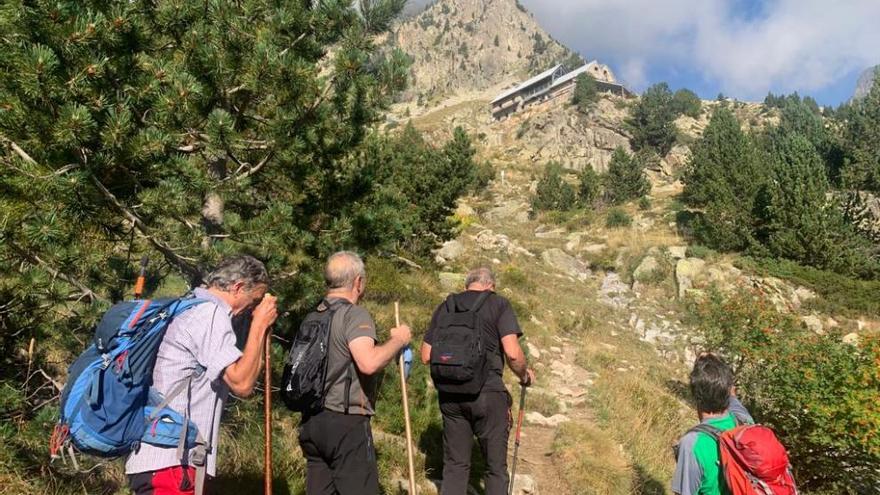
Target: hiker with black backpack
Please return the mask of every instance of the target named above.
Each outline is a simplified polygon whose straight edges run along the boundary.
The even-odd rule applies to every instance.
[[[502,379],[505,359],[524,387],[534,382],[534,372],[528,368],[526,358],[518,340],[522,332],[510,302],[495,292],[495,277],[489,268],[480,267],[470,271],[466,278],[464,292],[450,295],[435,311],[421,347],[421,360],[430,365],[432,379],[438,391],[443,423],[443,457],[444,461],[441,495],[463,495],[467,493],[473,440],[475,435],[487,465],[485,488],[486,495],[504,495],[508,493],[507,451],[510,428],[512,399]]]
[[[251,395],[262,366],[262,346],[277,315],[276,299],[267,292],[269,280],[264,264],[249,255],[226,257],[206,278],[206,287],[196,288],[191,295],[199,303],[172,320],[159,347],[152,376],[152,388],[169,408],[185,416],[205,443],[203,453],[188,448],[162,447],[143,441],[128,457],[125,471],[129,478],[130,487],[136,495],[169,494],[200,494],[205,476],[216,476],[217,451],[221,413],[230,391],[240,398]],[[236,336],[233,330],[232,317],[251,311],[250,329],[243,351],[236,348]],[[166,416],[157,416],[147,426],[147,435],[161,428]]]
[[[411,338],[411,330],[405,323],[390,329],[390,339],[379,346],[374,321],[366,309],[358,304],[366,290],[367,277],[363,261],[356,253],[341,251],[329,257],[324,272],[327,293],[315,310],[306,316],[299,328],[286,361],[281,387],[281,396],[290,410],[303,413],[299,429],[299,442],[306,460],[306,494],[311,495],[375,495],[379,493],[378,470],[371,429],[380,372],[407,346]]]
[[[703,352],[697,359],[690,375],[690,387],[700,422],[683,435],[674,449],[677,463],[672,483],[672,492],[682,495],[798,495],[785,449],[770,428],[756,424],[753,418],[736,396],[734,375],[729,365],[716,354]]]

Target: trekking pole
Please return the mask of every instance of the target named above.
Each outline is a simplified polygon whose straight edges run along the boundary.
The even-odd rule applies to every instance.
[[[410,495],[416,495],[416,486],[414,466],[414,457],[412,443],[412,436],[408,403],[405,367],[403,352],[399,354],[399,362],[402,396],[405,424],[405,429],[407,450],[409,474],[409,479]],[[399,302],[394,303],[396,326],[400,326],[399,307]]]
[[[136,280],[134,291],[134,298],[139,299],[142,295],[144,290],[145,284],[145,279],[146,271],[149,260],[148,256],[144,255],[141,259],[140,266],[140,271],[138,276]]]
[[[270,364],[271,348],[271,329],[265,336],[264,355],[265,366],[264,375],[264,410],[265,418],[264,429],[265,433],[264,454],[264,491],[265,495],[272,495],[272,451],[271,446],[272,442],[271,417],[271,368]]]
[[[521,385],[521,392],[516,431],[515,435],[514,452],[512,462],[511,477],[509,485],[509,495],[513,494],[517,461],[518,451],[520,444],[521,431],[524,415],[524,410],[526,391],[526,385]]]

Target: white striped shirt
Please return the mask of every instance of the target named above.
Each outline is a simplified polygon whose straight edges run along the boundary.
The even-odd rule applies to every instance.
[[[189,404],[190,417],[204,439],[209,441],[206,473],[211,476],[216,476],[216,455],[218,443],[220,418],[229,390],[222,377],[225,368],[239,359],[243,353],[237,348],[231,320],[231,307],[224,301],[205,289],[199,288],[194,290],[195,297],[210,301],[198,305],[178,317],[170,324],[159,350],[153,376],[153,388],[164,396],[199,369],[205,369],[204,373],[192,380],[190,401],[185,390],[172,400],[168,406],[182,415]],[[163,448],[142,443],[138,449],[129,456],[125,469],[126,475],[157,470],[188,463],[188,453],[184,454],[184,460],[177,457],[176,448]]]

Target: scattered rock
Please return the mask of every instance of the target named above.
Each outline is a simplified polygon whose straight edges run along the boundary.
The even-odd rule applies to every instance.
[[[459,258],[464,252],[464,246],[457,240],[449,240],[443,244],[440,248],[435,251],[435,259],[437,263],[444,264]]]
[[[842,337],[842,342],[852,345],[857,346],[860,341],[860,337],[857,333],[853,332]]]
[[[537,481],[530,475],[520,474],[515,474],[514,477],[512,494],[517,495],[539,495]]]
[[[561,396],[574,398],[575,399],[585,396],[587,393],[587,391],[579,388],[571,389],[567,387],[558,387],[557,390],[557,394]]]
[[[527,222],[529,219],[528,206],[527,204],[514,201],[508,201],[489,210],[485,215],[486,220],[493,222],[497,222],[507,220],[513,220],[517,222]]]
[[[552,248],[543,252],[541,256],[543,261],[547,264],[563,273],[579,280],[584,281],[590,277],[591,272],[585,263],[557,248]]]
[[[466,277],[466,275],[452,272],[439,272],[439,279],[441,287],[446,291],[451,292],[455,292],[463,290]]]
[[[676,265],[675,274],[678,287],[678,292],[679,298],[684,298],[687,290],[693,288],[694,279],[704,272],[706,264],[704,260],[697,258],[685,258],[678,261]]]
[[[496,234],[491,230],[488,229],[480,231],[476,236],[475,241],[478,247],[483,250],[496,251],[506,249],[510,244],[510,239],[505,234]]]
[[[637,280],[643,280],[650,276],[659,269],[659,264],[657,260],[654,256],[645,256],[642,260],[633,273],[633,278]]]
[[[540,225],[535,231],[534,235],[536,238],[547,239],[555,239],[560,238],[565,234],[565,230],[561,228],[557,228],[551,229],[544,225]]]
[[[550,349],[551,352],[559,354],[562,353],[562,349],[556,346],[551,346]]]
[[[547,417],[536,411],[525,413],[525,420],[530,424],[541,426],[553,427],[554,428],[563,423],[570,421],[571,419],[561,414],[555,414],[549,417]]]
[[[530,342],[527,342],[526,345],[530,357],[534,359],[540,359],[541,353],[537,346],[536,346]]]
[[[824,327],[822,322],[820,318],[814,314],[801,317],[801,320],[807,328],[811,331],[815,333],[820,334],[824,332]]]
[[[621,308],[626,306],[630,303],[632,299],[629,294],[631,289],[622,281],[617,273],[611,272],[607,272],[599,289],[600,295],[600,302],[613,307]]]
[[[570,252],[577,250],[579,246],[584,233],[578,233],[573,233],[569,234],[566,238],[567,241],[565,245],[565,250]]]
[[[601,244],[591,244],[584,246],[582,250],[587,253],[592,254],[597,254],[607,249],[607,245],[603,243]]]
[[[687,246],[668,246],[667,250],[671,258],[676,259],[682,259],[686,258]]]

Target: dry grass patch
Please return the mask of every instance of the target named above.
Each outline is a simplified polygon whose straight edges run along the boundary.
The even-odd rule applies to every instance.
[[[560,468],[573,493],[599,495],[628,495],[633,493],[633,474],[631,465],[623,454],[619,445],[611,435],[589,424],[565,423],[558,429],[553,445],[554,461]]]

